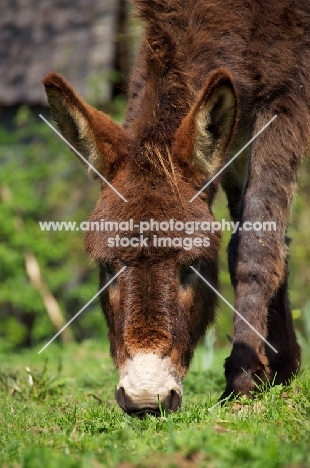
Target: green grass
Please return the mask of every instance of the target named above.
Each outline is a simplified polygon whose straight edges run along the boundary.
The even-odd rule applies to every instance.
[[[261,394],[251,401],[245,399],[228,403],[223,407],[215,404],[224,384],[222,365],[228,350],[220,350],[216,352],[212,368],[205,371],[200,350],[184,383],[184,402],[180,411],[157,418],[149,416],[142,420],[125,416],[117,406],[114,399],[114,389],[118,379],[109,357],[107,345],[89,341],[79,345],[61,346],[53,344],[39,356],[36,350],[18,355],[2,355],[0,377],[0,467],[47,468],[83,467],[88,468],[111,467],[127,468],[136,467],[203,467],[226,468],[237,467],[266,468],[281,467],[300,468],[310,466],[310,369],[305,363],[303,374],[288,387],[279,386],[263,390]]]

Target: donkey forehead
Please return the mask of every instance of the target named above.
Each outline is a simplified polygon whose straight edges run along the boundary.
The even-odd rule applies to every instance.
[[[209,201],[210,193],[202,193],[193,203],[189,202],[196,193],[195,189],[186,182],[178,183],[177,187],[171,187],[165,180],[155,179],[150,181],[149,178],[131,177],[126,177],[126,181],[116,178],[113,182],[113,186],[127,201],[127,203],[120,198],[117,193],[113,192],[109,187],[103,186],[101,194],[91,215],[91,220],[96,221],[103,219],[107,221],[114,221],[119,222],[133,220],[138,223],[153,219],[159,222],[168,221],[172,218],[173,220],[186,222],[193,221],[210,221],[214,220]]]
[[[147,215],[150,216],[154,215],[158,216],[162,215],[163,219],[168,216],[173,216],[186,217],[187,213],[200,219],[205,215],[209,215],[209,193],[203,193],[192,203],[189,202],[197,192],[195,185],[192,180],[183,176],[175,166],[171,174],[162,172],[160,169],[148,162],[140,165],[136,158],[130,156],[124,161],[122,166],[117,172],[112,182],[113,187],[124,197],[129,201],[126,203],[113,191],[103,182],[101,195],[98,201],[95,211],[103,211],[112,218],[118,215],[127,218],[130,216],[142,218]]]

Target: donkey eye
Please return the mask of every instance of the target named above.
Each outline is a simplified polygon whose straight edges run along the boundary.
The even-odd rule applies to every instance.
[[[200,263],[201,262],[197,261],[189,265],[184,265],[181,267],[180,274],[180,282],[182,286],[186,286],[190,285],[195,275],[195,273],[191,266],[195,268],[197,270],[199,270]]]
[[[111,264],[109,263],[105,263],[103,264],[102,265],[102,266],[107,275],[111,276],[115,275],[115,271]]]

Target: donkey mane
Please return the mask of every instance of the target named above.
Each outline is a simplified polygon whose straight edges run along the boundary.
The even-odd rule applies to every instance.
[[[154,0],[150,2],[147,0],[132,0],[132,3],[138,8],[140,18],[150,23],[159,25],[164,29],[169,29],[169,27],[172,23],[180,29],[184,31],[184,27],[188,26],[189,22],[194,18],[200,19],[198,22],[201,23],[201,19],[210,6],[210,4],[216,2],[209,2],[209,6],[202,0],[190,0],[186,1],[182,0]]]
[[[208,11],[208,6],[198,0],[190,0],[186,2],[179,0],[157,0],[150,2],[146,0],[132,0],[138,8],[138,14],[145,23],[145,35],[142,43],[140,59],[132,78],[129,91],[129,96],[131,104],[127,110],[127,117],[123,127],[132,134],[135,144],[135,162],[140,168],[160,177],[165,176],[171,187],[174,194],[179,196],[178,184],[172,152],[172,148],[175,135],[182,121],[199,95],[207,73],[199,73],[194,59],[196,53],[189,52],[192,45],[204,52],[206,31],[202,31],[197,47],[197,40],[202,23],[201,17]],[[134,104],[138,98],[142,104],[139,108],[139,119],[135,120],[132,116]],[[204,175],[200,167],[201,176],[196,185],[200,185]],[[193,180],[193,173],[188,176]]]
[[[144,110],[143,116],[131,126],[131,130],[134,135],[136,144],[135,153],[135,162],[140,168],[160,177],[165,176],[175,195],[179,197],[178,184],[171,152],[173,141],[173,136],[189,109],[191,101],[188,84],[178,56],[175,40],[175,24],[170,28],[162,28],[161,23],[161,15],[154,15],[156,8],[160,11],[162,2],[155,2],[154,9],[145,2],[135,2],[138,3],[141,18],[148,22],[142,47],[145,51],[144,63],[139,65],[145,69],[144,87],[141,82],[141,74],[138,79],[133,78],[129,92],[133,98],[137,97],[144,88],[142,100],[148,103],[142,107]],[[123,128],[128,129],[130,118],[128,115]],[[167,127],[171,128],[171,140],[167,139]]]

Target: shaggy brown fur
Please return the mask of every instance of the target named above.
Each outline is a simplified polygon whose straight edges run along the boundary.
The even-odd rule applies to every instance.
[[[287,262],[288,250],[285,235],[300,163],[310,145],[310,3],[304,0],[226,0],[134,0],[145,23],[145,35],[130,84],[126,119],[122,129],[104,115],[85,104],[59,75],[49,73],[44,82],[53,114],[63,133],[113,184],[128,200],[127,205],[103,184],[102,193],[91,219],[134,220],[163,219],[193,220],[212,219],[211,205],[217,185],[213,184],[192,203],[188,203],[199,188],[213,176],[234,151],[261,129],[274,115],[278,117],[251,146],[247,161],[242,157],[228,168],[217,182],[221,182],[226,194],[233,219],[241,221],[273,221],[277,223],[277,232],[239,231],[231,240],[229,251],[229,267],[236,295],[236,309],[279,351],[276,355],[237,315],[234,320],[234,340],[232,352],[225,365],[227,384],[224,397],[233,392],[248,395],[255,387],[255,378],[287,382],[298,369],[300,353],[293,328],[287,292]],[[187,267],[194,262],[206,278],[217,287],[217,268],[218,236],[211,236],[211,248],[204,249],[159,251],[155,249],[107,249],[106,233],[87,233],[86,248],[100,264],[101,285],[124,265],[128,267],[104,296],[103,304],[110,330],[111,352],[117,367],[139,350],[154,350],[164,356],[170,356],[180,375],[184,376],[197,341],[214,318],[215,296]]]

